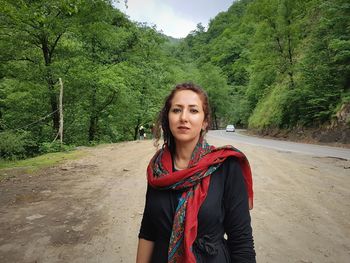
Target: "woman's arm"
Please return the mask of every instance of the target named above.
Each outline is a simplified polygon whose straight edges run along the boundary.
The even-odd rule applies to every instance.
[[[138,236],[139,238],[138,247],[137,252],[136,263],[147,263],[151,262],[151,258],[153,253],[154,243],[156,239],[156,229],[154,225],[150,211],[150,205],[152,197],[151,190],[150,186],[148,184],[146,194],[146,199],[144,211],[141,223],[140,231]]]
[[[225,185],[224,201],[225,209],[225,217],[224,221],[225,227],[225,231],[228,237],[228,241],[227,243],[232,262],[256,263],[254,245],[252,233],[251,222],[248,203],[248,196],[241,167],[236,159],[230,159],[228,165],[224,168],[226,168],[225,174],[226,178]]]
[[[147,263],[151,262],[152,252],[153,254],[154,243],[153,241],[149,241],[145,239],[139,238],[137,253],[136,263]]]

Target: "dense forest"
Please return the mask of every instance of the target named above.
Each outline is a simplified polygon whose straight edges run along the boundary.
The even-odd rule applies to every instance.
[[[346,0],[247,0],[235,1],[227,11],[220,13],[211,20],[207,29],[200,24],[185,39],[173,39],[158,32],[156,27],[134,22],[113,6],[112,0],[50,0],[0,0],[0,159],[23,158],[43,153],[77,146],[137,139],[138,128],[142,125],[149,131],[154,122],[164,97],[176,83],[187,81],[195,82],[205,88],[209,95],[212,109],[213,129],[217,129],[228,123],[258,131],[281,129],[291,130],[324,127],[328,129],[350,130],[350,3]],[[60,93],[63,89],[63,135],[60,139]]]

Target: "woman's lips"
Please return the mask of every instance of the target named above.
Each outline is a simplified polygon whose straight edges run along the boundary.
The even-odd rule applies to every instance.
[[[178,130],[183,131],[187,131],[191,128],[189,128],[185,126],[180,126],[179,125]]]

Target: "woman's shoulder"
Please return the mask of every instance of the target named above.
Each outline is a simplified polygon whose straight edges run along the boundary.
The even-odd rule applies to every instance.
[[[221,172],[224,178],[225,184],[227,183],[231,184],[242,179],[243,179],[242,170],[240,163],[238,158],[233,156],[229,156],[231,157],[227,157],[223,163],[222,162]]]
[[[215,179],[213,180],[218,180],[223,182],[224,183],[226,182],[227,178],[228,177],[232,177],[232,176],[237,173],[235,171],[240,168],[239,162],[237,158],[235,157],[229,156],[231,157],[227,157],[221,164],[218,169],[215,170],[213,174]]]
[[[222,165],[226,168],[231,168],[231,169],[237,166],[239,166],[239,161],[237,157],[233,156],[228,156],[230,157],[227,157],[224,161]]]

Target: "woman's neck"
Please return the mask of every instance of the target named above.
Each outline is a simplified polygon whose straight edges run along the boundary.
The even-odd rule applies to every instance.
[[[190,160],[194,149],[197,143],[197,142],[193,143],[186,143],[182,144],[180,143],[176,143],[176,146],[174,158],[174,164],[177,169],[186,169]]]

